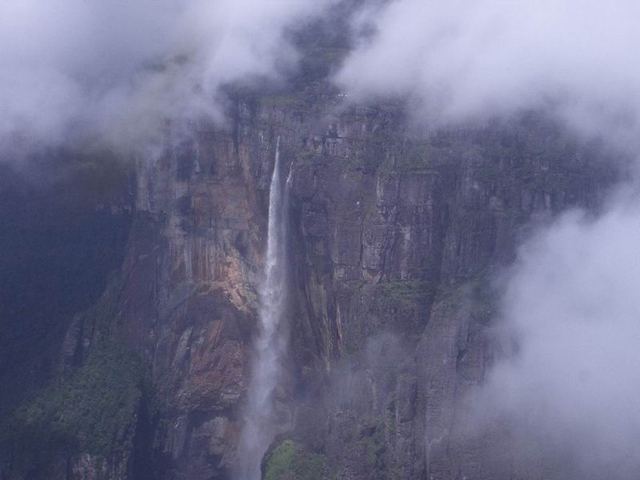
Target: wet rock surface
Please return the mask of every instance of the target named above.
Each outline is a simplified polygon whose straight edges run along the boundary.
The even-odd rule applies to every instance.
[[[171,467],[166,478],[226,478],[233,466],[257,316],[256,293],[264,253],[268,185],[277,135],[282,137],[282,159],[292,174],[290,211],[293,301],[290,318],[291,346],[287,381],[279,393],[284,438],[293,438],[301,449],[324,456],[324,478],[364,479],[377,478],[511,478],[511,464],[491,432],[471,438],[458,430],[466,396],[479,386],[493,356],[488,330],[496,304],[485,286],[492,271],[514,259],[514,250],[532,222],[541,222],[570,207],[596,208],[615,174],[595,145],[586,147],[537,115],[524,115],[510,123],[495,123],[421,132],[409,127],[399,106],[354,107],[338,112],[336,95],[307,92],[303,97],[287,95],[238,100],[233,128],[224,132],[204,124],[193,125],[191,140],[168,139],[164,154],[138,164],[137,216],[154,231],[146,240],[134,230],[125,267],[129,272],[123,312],[129,343],[143,354],[152,370],[166,421],[159,436]]]
[[[147,380],[128,424],[123,456],[116,462],[84,452],[64,457],[52,478],[97,478],[227,479],[234,469],[257,321],[257,293],[266,246],[268,191],[277,139],[280,135],[283,171],[291,171],[290,212],[291,303],[288,318],[291,341],[286,376],[276,398],[281,433],[273,446],[286,445],[265,460],[264,473],[281,471],[268,462],[286,454],[296,478],[369,479],[534,479],[537,466],[512,459],[500,427],[472,435],[464,429],[465,400],[481,383],[495,353],[489,330],[497,305],[487,282],[494,271],[514,259],[515,249],[536,222],[542,222],[571,207],[596,209],[617,174],[598,145],[585,145],[533,113],[509,121],[436,129],[411,127],[399,104],[341,107],[342,96],[328,87],[316,86],[300,92],[235,99],[228,129],[201,122],[168,129],[161,147],[137,156],[132,194],[136,206],[106,330],[88,329],[98,321],[79,316],[69,324],[60,354],[64,365],[81,364],[99,338],[118,337],[142,362]],[[6,478],[23,478],[10,467],[0,467]]]

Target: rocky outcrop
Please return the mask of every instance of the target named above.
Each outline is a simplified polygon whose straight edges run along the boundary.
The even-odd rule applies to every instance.
[[[390,478],[510,478],[509,464],[495,450],[495,438],[468,438],[458,432],[460,412],[467,393],[479,385],[493,354],[485,328],[491,322],[493,302],[485,281],[494,268],[510,261],[530,222],[540,221],[571,206],[594,207],[614,175],[597,148],[580,146],[577,141],[534,114],[524,115],[513,122],[419,131],[409,126],[399,105],[338,109],[340,97],[329,89],[317,88],[291,94],[237,99],[232,129],[220,130],[202,122],[186,126],[188,135],[167,134],[161,153],[142,156],[137,166],[136,221],[128,248],[121,318],[129,345],[142,354],[151,369],[163,420],[158,432],[167,478],[226,478],[234,464],[253,335],[256,324],[256,293],[265,245],[268,181],[273,164],[276,137],[282,136],[282,159],[292,173],[291,210],[294,302],[292,306],[290,376],[277,395],[287,437],[295,440],[297,448],[323,457],[325,477],[349,479]]]
[[[513,463],[500,432],[486,432],[480,437],[464,433],[464,401],[481,382],[493,354],[487,331],[495,306],[488,283],[491,271],[513,259],[514,250],[531,222],[541,221],[573,206],[595,208],[601,193],[614,176],[597,149],[581,147],[565,133],[531,114],[509,125],[495,124],[419,134],[405,128],[399,113],[382,109],[357,109],[339,117],[317,144],[311,161],[294,163],[294,206],[298,231],[299,321],[292,345],[308,355],[309,346],[317,346],[312,356],[323,361],[329,378],[336,377],[342,386],[345,373],[333,366],[348,363],[354,391],[341,402],[339,392],[329,389],[323,405],[329,419],[315,433],[324,436],[328,462],[335,478],[378,478],[481,479],[512,478]],[[520,475],[536,467],[519,466]],[[301,407],[307,410],[319,408],[318,403]]]
[[[291,92],[234,99],[227,129],[204,122],[168,126],[163,143],[136,156],[135,177],[122,173],[115,183],[116,197],[108,192],[77,202],[94,235],[72,237],[81,247],[58,250],[78,261],[89,273],[68,289],[63,282],[56,300],[75,288],[86,295],[69,296],[46,332],[47,350],[21,371],[4,368],[37,348],[8,350],[0,356],[1,378],[34,379],[40,363],[50,365],[52,385],[23,380],[45,389],[27,402],[17,395],[2,410],[26,402],[12,422],[22,437],[0,436],[0,472],[3,478],[132,479],[227,479],[234,468],[257,320],[257,293],[266,246],[268,193],[277,139],[281,137],[282,170],[292,176],[289,194],[291,303],[288,316],[290,340],[285,379],[276,394],[280,434],[264,462],[265,478],[331,479],[533,479],[543,468],[510,453],[507,433],[498,425],[478,433],[466,429],[466,398],[480,386],[495,354],[489,330],[496,309],[488,280],[494,271],[514,259],[515,248],[531,226],[573,206],[595,209],[616,175],[598,145],[585,145],[536,114],[524,114],[510,121],[442,128],[418,127],[406,120],[403,105],[343,106],[344,96],[319,83]],[[16,337],[16,345],[30,345],[34,338],[28,330]],[[22,207],[4,202],[0,207],[3,218]],[[31,451],[47,451],[47,468],[40,468],[41,457]],[[16,315],[10,331],[27,317]],[[69,269],[61,269],[60,280],[67,281]],[[129,227],[130,200],[136,207]],[[19,451],[22,444],[32,449],[23,455]],[[21,262],[2,261],[13,268]]]

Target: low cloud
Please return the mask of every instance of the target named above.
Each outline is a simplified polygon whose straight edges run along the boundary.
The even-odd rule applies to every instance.
[[[353,30],[361,33],[359,45],[351,54],[334,80],[355,100],[395,96],[408,99],[418,118],[443,123],[484,119],[491,116],[507,116],[522,110],[544,109],[588,135],[602,135],[622,141],[635,143],[640,111],[640,64],[634,60],[640,22],[640,3],[629,0],[598,1],[594,0],[515,0],[505,1],[483,0],[398,0],[373,3],[356,18]]]
[[[500,330],[506,344],[515,344],[515,351],[497,361],[483,388],[480,415],[506,420],[516,438],[523,444],[535,445],[539,461],[545,461],[562,451],[565,468],[570,463],[574,465],[572,472],[584,478],[630,479],[637,477],[640,460],[637,445],[640,440],[640,348],[640,296],[637,291],[640,284],[640,256],[636,253],[640,242],[640,198],[636,195],[625,194],[616,198],[602,216],[594,217],[579,211],[568,212],[521,247],[518,260],[505,277],[505,292],[503,297]]]
[[[0,112],[0,146],[18,145],[22,147],[71,143],[93,137],[119,145],[138,142],[158,132],[164,119],[206,116],[221,119],[224,106],[221,88],[230,83],[277,78],[282,69],[296,60],[296,52],[287,39],[287,31],[321,12],[326,3],[300,0],[112,0],[105,2],[93,0],[62,0],[55,2],[43,0],[10,0],[0,4]]]
[[[640,3],[629,0],[518,0],[504,1],[482,0],[398,0],[370,4],[352,24],[361,40],[334,79],[354,101],[391,97],[404,98],[417,119],[442,125],[485,120],[489,117],[508,117],[522,111],[540,111],[587,138],[600,138],[607,146],[638,159],[640,131],[640,64],[635,60],[640,28]],[[508,272],[503,290],[501,332],[507,344],[517,348],[499,359],[489,373],[478,415],[505,420],[518,444],[542,462],[562,457],[562,468],[579,478],[636,479],[640,461],[636,446],[640,441],[640,296],[637,291],[640,284],[640,199],[621,186],[600,215],[575,210],[562,216],[521,247],[517,263]]]

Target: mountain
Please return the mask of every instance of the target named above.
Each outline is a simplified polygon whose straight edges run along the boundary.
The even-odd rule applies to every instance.
[[[508,479],[561,478],[564,471],[516,452],[504,424],[471,431],[466,425],[467,399],[480,385],[498,350],[491,331],[498,317],[493,275],[514,260],[516,248],[536,225],[571,207],[599,208],[604,192],[618,177],[599,144],[586,144],[537,112],[525,112],[510,120],[451,126],[418,126],[407,118],[407,105],[394,101],[344,107],[345,95],[314,77],[285,90],[232,92],[228,125],[222,127],[203,120],[167,126],[161,148],[148,149],[127,164],[95,150],[47,153],[29,163],[38,176],[4,166],[0,184],[2,222],[0,376],[2,383],[2,436],[0,440],[0,477],[4,479],[228,479],[233,473],[259,313],[258,292],[265,257],[269,188],[279,136],[283,172],[291,172],[288,215],[291,292],[288,311],[289,343],[282,382],[276,392],[277,436],[262,465],[266,479]],[[52,179],[63,162],[66,172]]]

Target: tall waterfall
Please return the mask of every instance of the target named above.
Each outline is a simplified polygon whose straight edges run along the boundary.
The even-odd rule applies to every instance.
[[[287,346],[286,326],[281,324],[286,310],[287,292],[286,240],[287,228],[287,186],[283,184],[280,171],[280,138],[278,136],[274,168],[270,187],[268,221],[268,235],[265,268],[265,277],[260,289],[260,330],[255,343],[255,353],[251,379],[249,385],[247,410],[239,447],[239,471],[238,480],[260,480],[261,476],[260,468],[262,459],[275,435],[276,423],[274,417],[274,391],[279,382],[282,371],[282,359]]]

